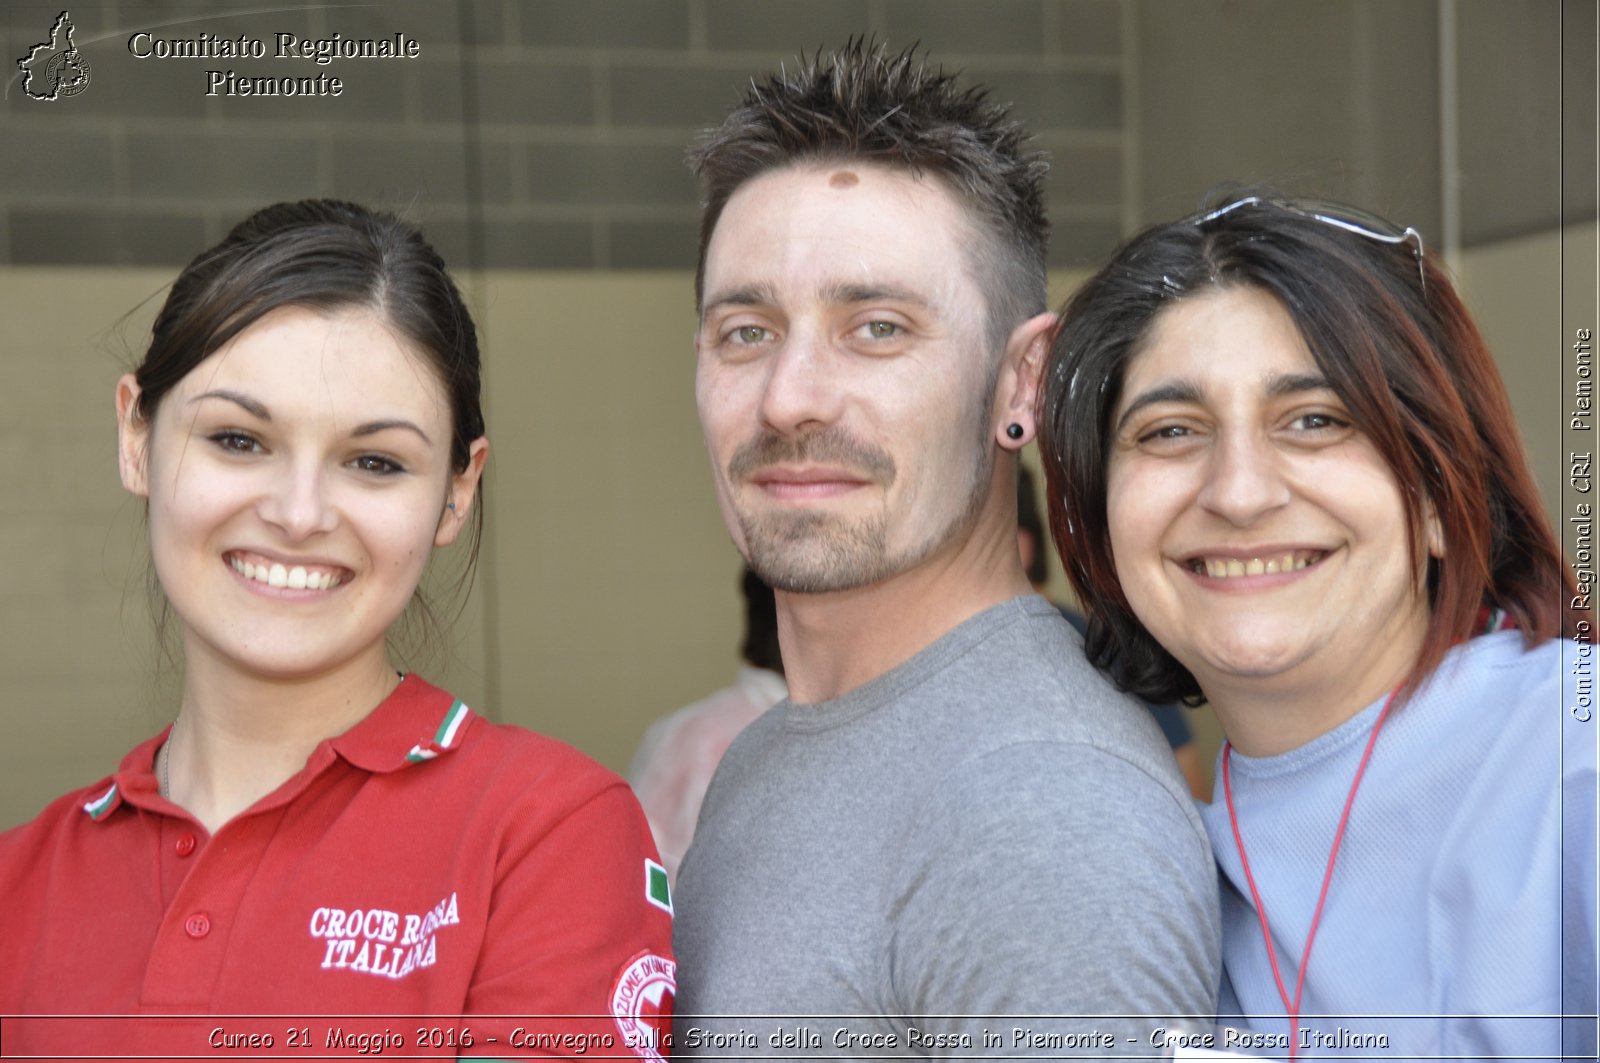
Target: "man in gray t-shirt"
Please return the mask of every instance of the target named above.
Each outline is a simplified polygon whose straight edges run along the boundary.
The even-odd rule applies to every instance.
[[[697,288],[697,399],[723,516],[748,564],[774,588],[790,695],[739,736],[716,774],[678,880],[675,946],[680,964],[674,1051],[678,1056],[1151,1055],[1154,1031],[1182,1017],[1213,1015],[1219,966],[1215,876],[1207,841],[1160,733],[1138,704],[1114,692],[1084,661],[1077,636],[1049,603],[1031,594],[1015,547],[1017,458],[1035,432],[1034,404],[1053,317],[1045,311],[1044,163],[1004,111],[921,61],[858,42],[752,86],[746,100],[691,153],[707,197]]]

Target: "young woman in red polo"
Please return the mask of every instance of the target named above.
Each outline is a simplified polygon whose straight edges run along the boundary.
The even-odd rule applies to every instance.
[[[487,455],[475,326],[438,255],[408,223],[343,202],[310,201],[264,208],[191,263],[173,285],[140,368],[117,383],[120,477],[146,503],[153,568],[182,637],[183,688],[172,727],[129,752],[113,775],[51,804],[37,820],[0,837],[0,1043],[8,1054],[79,1056],[383,1055],[659,1055],[674,993],[670,900],[644,818],[625,782],[562,743],[490,721],[390,660],[387,639],[414,598],[432,552],[466,536],[473,558],[481,529],[480,482]]]

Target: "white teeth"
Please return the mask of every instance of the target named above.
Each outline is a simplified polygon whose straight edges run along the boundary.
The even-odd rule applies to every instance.
[[[1267,574],[1275,574],[1279,572],[1279,560],[1275,558],[1266,561],[1264,565],[1264,572]],[[1260,562],[1253,562],[1253,564],[1260,564]]]
[[[1245,566],[1245,574],[1252,576],[1264,574],[1264,565],[1260,559],[1251,559]]]
[[[322,572],[299,565],[288,567],[279,563],[257,565],[241,558],[234,557],[227,560],[230,566],[244,577],[276,588],[295,589],[327,590],[339,585],[343,580],[333,572]]]
[[[1245,571],[1243,563],[1235,559],[1229,559],[1226,564],[1226,570],[1228,578],[1243,576]]]

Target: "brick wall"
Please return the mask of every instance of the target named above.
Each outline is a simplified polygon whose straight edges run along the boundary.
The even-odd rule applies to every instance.
[[[1121,232],[1124,172],[1122,6],[1114,0],[401,0],[265,14],[229,14],[252,6],[175,0],[80,0],[68,7],[93,78],[84,93],[47,103],[26,98],[14,78],[0,107],[0,263],[180,265],[250,209],[277,199],[332,195],[413,211],[453,265],[497,268],[646,269],[693,266],[697,192],[681,157],[695,131],[717,120],[755,73],[794,59],[796,52],[870,32],[898,47],[920,41],[950,68],[965,69],[1014,107],[1055,159],[1048,202],[1056,223],[1055,266],[1089,262],[1109,251]],[[399,31],[421,43],[414,60],[340,59],[326,66],[272,56],[273,36],[381,38]],[[345,85],[340,97],[206,97],[206,70],[230,68],[249,76],[337,75]],[[134,58],[127,42],[140,29],[162,38],[251,35],[267,42],[263,59]],[[28,46],[44,38],[65,0],[9,0],[0,16],[0,44],[10,72]]]

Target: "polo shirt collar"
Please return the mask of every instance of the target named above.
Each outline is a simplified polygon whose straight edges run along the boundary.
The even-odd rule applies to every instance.
[[[388,698],[356,725],[328,743],[334,753],[358,768],[379,773],[396,771],[437,757],[458,748],[473,717],[471,710],[460,700],[414,675],[407,675]],[[314,753],[312,764],[318,759]]]
[[[406,675],[396,689],[361,721],[344,733],[318,745],[297,778],[322,772],[336,755],[356,767],[374,773],[389,773],[437,758],[458,748],[475,714],[461,700],[413,675]],[[155,754],[170,732],[170,727],[136,747],[124,757],[115,776],[92,789],[81,810],[95,822],[104,822],[124,801],[124,793],[133,793],[144,801],[159,800],[154,767]]]

